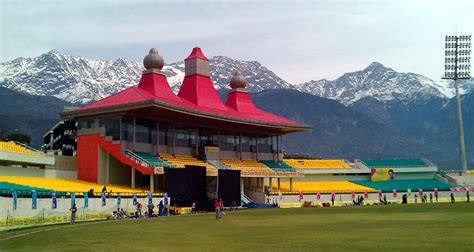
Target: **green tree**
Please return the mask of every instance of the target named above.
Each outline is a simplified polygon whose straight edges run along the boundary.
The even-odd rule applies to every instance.
[[[4,140],[12,141],[16,141],[25,144],[30,144],[31,142],[31,138],[30,136],[25,134],[15,133],[16,134],[11,134],[7,136]]]

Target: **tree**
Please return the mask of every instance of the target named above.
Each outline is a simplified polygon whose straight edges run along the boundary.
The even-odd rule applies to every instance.
[[[16,134],[11,134],[7,136],[4,140],[12,141],[16,141],[25,144],[30,144],[31,142],[31,138],[30,136],[25,134],[15,133]]]

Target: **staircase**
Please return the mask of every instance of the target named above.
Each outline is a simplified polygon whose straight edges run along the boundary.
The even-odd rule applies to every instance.
[[[252,200],[245,195],[246,194],[241,194],[241,206],[244,206],[249,204],[252,203]]]
[[[217,168],[218,169],[226,170],[230,169],[230,168],[226,166],[221,162],[217,160],[207,160],[207,164],[208,163],[213,166]]]
[[[155,166],[150,166],[145,162],[140,162],[136,157],[134,158],[122,152],[120,142],[115,142],[110,138],[101,136],[98,134],[95,135],[88,135],[89,140],[87,141],[92,141],[97,142],[99,146],[100,146],[112,156],[119,161],[124,164],[129,166],[138,171],[144,175],[157,174],[163,174],[163,168],[158,166],[155,172]]]
[[[129,150],[125,150],[124,153],[137,162],[140,162],[143,166],[148,167],[159,167],[170,168],[174,168],[174,166],[149,152],[133,152]]]

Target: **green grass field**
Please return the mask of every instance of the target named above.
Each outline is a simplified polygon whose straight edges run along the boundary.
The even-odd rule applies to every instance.
[[[453,252],[464,251],[474,251],[474,203],[457,203],[455,204],[429,204],[328,208],[282,209],[243,210],[226,214],[221,221],[216,221],[212,214],[189,215],[137,220],[113,221],[42,227],[0,233],[0,251],[44,251],[71,250],[94,251],[182,251],[186,250],[197,251],[290,251],[449,251]]]

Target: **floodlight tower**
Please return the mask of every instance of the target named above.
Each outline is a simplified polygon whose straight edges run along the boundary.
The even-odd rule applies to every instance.
[[[460,158],[462,170],[466,171],[467,169],[466,153],[465,149],[463,125],[461,103],[458,84],[457,80],[464,79],[470,79],[470,57],[471,35],[463,35],[459,36],[445,36],[445,73],[443,79],[447,79],[454,80],[455,91],[456,95],[457,110],[458,120],[459,134]]]

